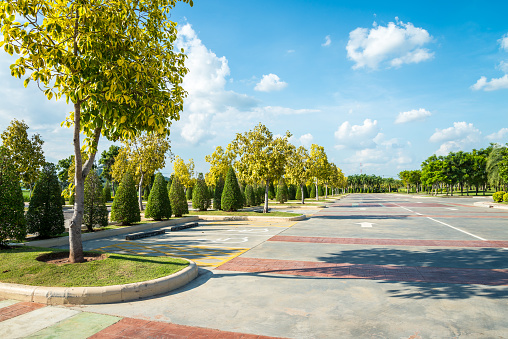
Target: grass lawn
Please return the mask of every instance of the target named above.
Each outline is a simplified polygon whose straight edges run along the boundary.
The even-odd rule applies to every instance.
[[[109,258],[82,263],[57,265],[42,262],[35,260],[39,255],[52,252],[62,252],[62,250],[22,246],[11,249],[0,250],[0,282],[23,284],[37,286],[69,287],[102,286],[139,282],[163,277],[179,271],[188,266],[188,262],[183,260],[169,257],[148,257],[129,255],[107,254]]]
[[[190,211],[189,215],[206,215],[229,216],[250,216],[273,217],[292,217],[299,216],[302,215],[297,213],[279,212],[272,212],[266,213],[247,211],[232,212],[218,211]]]

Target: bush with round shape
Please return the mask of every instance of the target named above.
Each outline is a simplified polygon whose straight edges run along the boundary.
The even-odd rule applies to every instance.
[[[287,201],[288,199],[288,188],[283,177],[279,181],[277,188],[276,200],[281,204]]]
[[[158,173],[155,177],[155,180],[149,195],[148,200],[145,211],[145,218],[151,218],[155,220],[161,220],[170,218],[172,214],[171,206],[167,189],[167,185],[165,180],[162,174]]]
[[[222,177],[219,177],[217,180],[216,185],[214,190],[213,199],[213,208],[216,210],[221,210],[221,198],[224,186],[224,181]]]
[[[504,202],[508,202],[508,193],[505,193],[503,196],[503,200]]]
[[[15,168],[6,148],[0,146],[0,245],[5,245],[8,239],[15,239],[19,241],[23,240],[26,235],[26,222],[24,212],[24,200],[20,184],[20,180]]]
[[[61,190],[56,171],[55,165],[51,163],[45,163],[34,188],[28,211],[26,216],[27,220],[27,232],[33,234],[37,233],[40,238],[49,238],[57,235],[65,231],[64,220],[64,216],[61,203]]]
[[[119,222],[123,225],[129,225],[133,223],[141,221],[137,192],[134,180],[131,174],[127,172],[125,173],[117,190],[111,209],[111,220]]]
[[[104,202],[108,202],[112,200],[111,191],[110,182],[108,181],[110,180],[106,181],[105,186],[103,190],[103,198]]]
[[[196,183],[193,190],[192,201],[192,207],[200,211],[206,211],[210,206],[210,199],[208,189],[202,173],[199,173]]]
[[[88,231],[92,232],[94,231],[93,227],[96,225],[101,226],[108,226],[108,211],[105,204],[102,184],[98,176],[93,169],[86,177],[84,185],[84,206],[83,223],[87,226]]]
[[[183,187],[179,179],[175,176],[172,182],[171,188],[169,193],[169,197],[173,214],[177,217],[181,217],[185,214],[189,214],[187,201]]]
[[[494,193],[492,197],[495,202],[501,202],[503,201],[503,197],[506,192],[502,191],[497,191],[499,192]]]
[[[231,211],[236,211],[243,207],[243,200],[239,185],[237,180],[236,175],[232,167],[230,167],[226,176],[224,188],[221,199],[221,206],[222,210],[230,212]]]

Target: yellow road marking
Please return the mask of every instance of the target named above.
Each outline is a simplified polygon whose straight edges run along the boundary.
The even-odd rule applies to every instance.
[[[164,244],[151,244],[149,245],[130,242],[125,242],[125,243],[106,246],[96,249],[105,252],[118,252],[122,251],[137,255],[146,255],[151,253],[155,253],[161,255],[168,255],[186,258],[190,259],[200,266],[215,267],[219,266],[228,261],[246,252],[249,248],[232,248],[228,247],[214,248],[202,246],[186,246],[186,248],[182,248],[182,246],[175,246]]]

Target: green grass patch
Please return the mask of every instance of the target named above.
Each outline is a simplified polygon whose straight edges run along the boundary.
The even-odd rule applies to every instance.
[[[302,215],[297,213],[281,212],[271,212],[267,213],[248,211],[227,212],[223,211],[190,211],[189,215],[206,215],[229,216],[250,216],[273,217],[292,217],[299,216]]]
[[[43,254],[55,252],[62,252],[62,250],[22,246],[11,249],[0,250],[0,282],[7,283],[13,283],[37,286],[68,287],[104,286],[139,282],[158,278],[172,274],[181,270],[188,266],[188,262],[183,260],[169,257],[150,257],[115,254],[107,254],[107,259],[75,264],[66,264],[58,265],[37,261],[37,257]]]

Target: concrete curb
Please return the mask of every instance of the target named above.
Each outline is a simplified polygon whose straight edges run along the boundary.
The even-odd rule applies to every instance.
[[[50,305],[64,305],[69,304],[76,305],[93,304],[110,303],[130,301],[159,294],[166,293],[185,285],[194,279],[198,276],[198,267],[192,260],[183,259],[189,261],[189,266],[182,270],[174,274],[156,279],[142,282],[119,285],[115,285],[99,287],[55,287],[33,286],[17,284],[0,283],[0,297],[7,299],[13,299],[22,301],[42,303]]]
[[[200,220],[219,221],[258,221],[262,220],[267,221],[283,222],[292,221],[300,221],[306,219],[306,215],[302,215],[293,217],[279,217],[245,216],[227,216],[205,215],[198,215]]]
[[[491,208],[504,209],[508,210],[508,205],[505,205],[493,202],[475,202],[473,205],[477,207]]]
[[[155,228],[160,228],[178,224],[180,224],[198,220],[197,216],[184,217],[184,218],[168,220],[159,222],[130,226],[121,228],[95,232],[91,233],[85,233],[81,235],[83,241],[91,240],[124,234],[133,233]],[[62,237],[44,240],[40,240],[23,243],[23,245],[41,247],[49,247],[64,246],[69,244],[68,236],[66,237]]]

